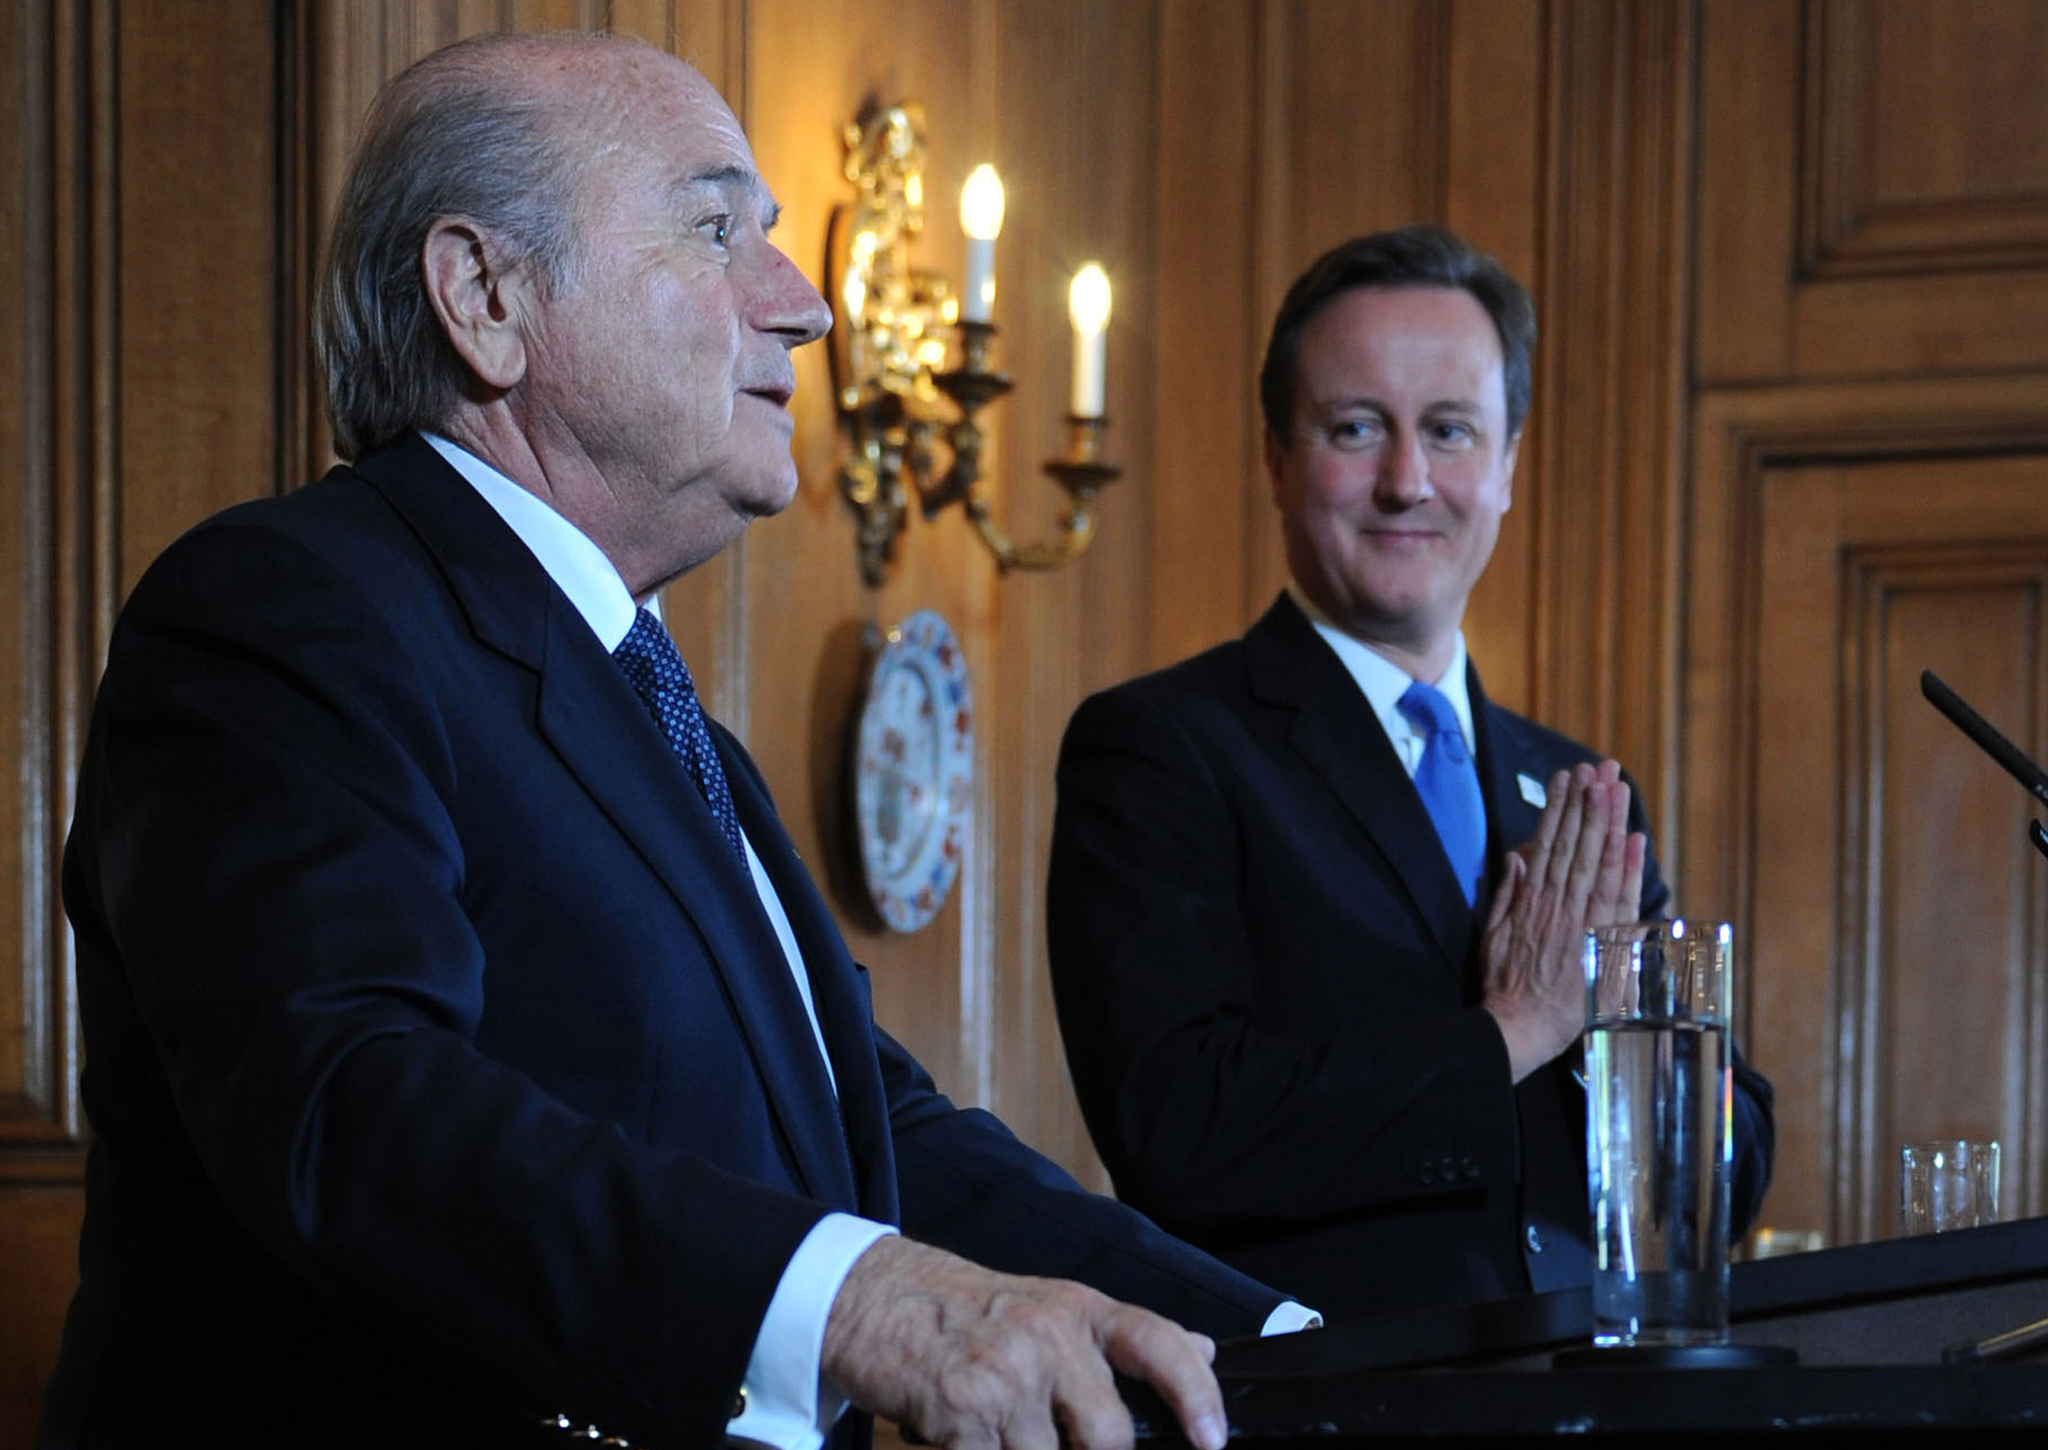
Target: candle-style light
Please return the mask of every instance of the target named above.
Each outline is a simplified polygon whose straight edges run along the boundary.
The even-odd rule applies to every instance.
[[[1088,262],[1075,275],[1070,285],[1069,310],[1074,332],[1071,414],[1078,418],[1098,418],[1103,415],[1105,398],[1106,328],[1111,312],[1111,288],[1106,274],[1098,263]]]
[[[1004,192],[999,178],[992,166],[984,162],[973,170],[962,189],[960,208],[961,226],[967,237],[965,285],[961,301],[961,319],[979,323],[990,322],[995,291],[994,246],[1004,220]]]
[[[857,196],[831,216],[825,294],[832,300],[835,323],[828,346],[844,441],[839,488],[857,519],[856,549],[863,582],[879,588],[913,516],[931,519],[958,503],[1000,570],[1047,570],[1069,563],[1087,548],[1095,531],[1094,500],[1121,471],[1104,458],[1104,330],[1109,312],[1109,284],[1099,265],[1086,268],[1070,291],[1077,364],[1065,449],[1042,465],[1070,500],[1052,529],[1032,541],[1013,540],[1000,523],[984,465],[990,438],[983,412],[1014,389],[996,362],[994,250],[1005,216],[1004,188],[991,165],[976,166],[961,190],[960,220],[966,238],[964,286],[911,264],[907,242],[921,230],[925,144],[922,108],[906,101],[888,108],[870,104],[841,132],[847,150],[844,171]]]

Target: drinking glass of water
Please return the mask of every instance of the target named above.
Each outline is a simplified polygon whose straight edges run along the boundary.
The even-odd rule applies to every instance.
[[[1948,1140],[1906,1143],[1901,1149],[1901,1227],[1908,1235],[1976,1227],[1998,1222],[2000,1146],[1996,1140]]]
[[[1593,1317],[1595,1346],[1722,1344],[1726,1342],[1732,1141],[1728,1024],[1733,957],[1732,928],[1726,923],[1672,920],[1596,928],[1587,935],[1584,958],[1589,1017],[1586,1039],[1589,1191],[1594,1243]]]

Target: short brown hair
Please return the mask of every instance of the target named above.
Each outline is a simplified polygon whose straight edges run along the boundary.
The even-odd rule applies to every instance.
[[[1508,437],[1518,437],[1531,397],[1530,361],[1537,333],[1535,310],[1527,291],[1492,257],[1479,252],[1450,230],[1432,225],[1413,225],[1347,240],[1323,254],[1291,285],[1276,316],[1260,374],[1260,398],[1266,426],[1277,438],[1286,438],[1293,419],[1298,354],[1302,335],[1311,319],[1340,294],[1362,287],[1410,288],[1435,287],[1466,290],[1484,307],[1499,333],[1502,350]]]

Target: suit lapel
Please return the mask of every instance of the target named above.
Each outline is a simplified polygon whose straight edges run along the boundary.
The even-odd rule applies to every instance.
[[[854,1188],[832,1093],[799,997],[749,874],[735,858],[703,801],[637,697],[583,620],[508,526],[427,444],[416,439],[362,461],[356,468],[408,521],[438,561],[481,643],[528,667],[538,676],[538,732],[662,882],[697,932],[731,1002],[804,1189],[821,1200],[852,1207]],[[751,835],[762,813],[757,809],[742,819]]]
[[[1531,747],[1531,742],[1518,717],[1495,705],[1484,695],[1476,670],[1468,661],[1467,680],[1478,746],[1477,759],[1488,813],[1489,861],[1498,861],[1504,852],[1534,838],[1542,808],[1524,795],[1522,781],[1525,776],[1540,787],[1546,784],[1551,768]]]
[[[540,729],[573,773],[636,848],[695,927],[732,1003],[806,1189],[821,1200],[851,1207],[855,1194],[831,1086],[785,957],[760,902],[753,879],[736,858],[693,782],[629,686],[592,636],[586,623],[564,602],[556,611],[555,646],[541,673]],[[757,822],[742,814],[743,826],[753,835]]]
[[[1347,669],[1285,593],[1245,637],[1245,659],[1253,697],[1294,713],[1287,740],[1307,766],[1321,778],[1374,844],[1443,952],[1447,967],[1462,979],[1474,932],[1474,914],[1458,884],[1425,806],[1372,708]]]

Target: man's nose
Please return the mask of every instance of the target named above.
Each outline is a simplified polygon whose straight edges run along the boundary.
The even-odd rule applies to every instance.
[[[1375,491],[1384,505],[1407,507],[1425,500],[1431,492],[1427,457],[1418,436],[1402,430],[1390,437],[1380,452]]]
[[[831,312],[824,299],[796,265],[777,248],[770,244],[754,282],[748,310],[749,321],[757,330],[778,336],[786,347],[793,348],[822,338],[831,327]]]

